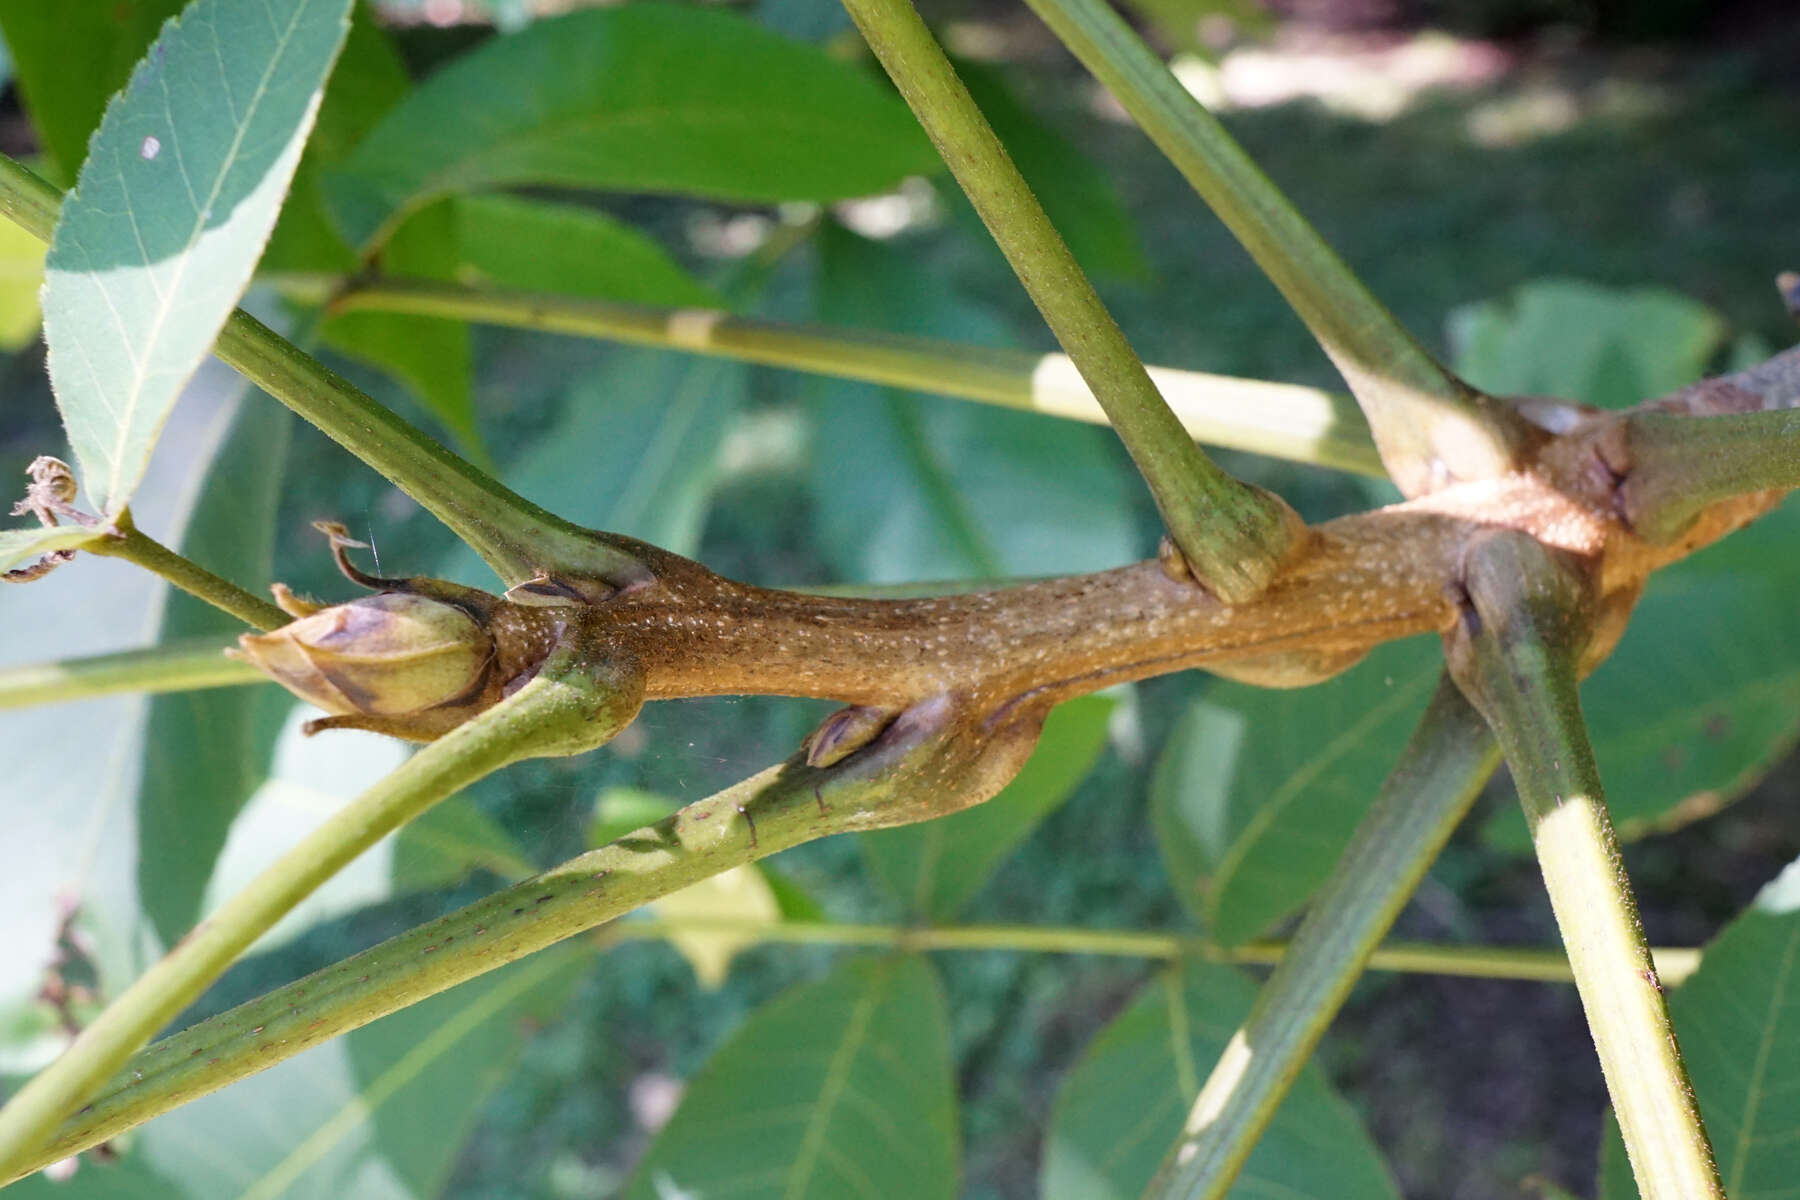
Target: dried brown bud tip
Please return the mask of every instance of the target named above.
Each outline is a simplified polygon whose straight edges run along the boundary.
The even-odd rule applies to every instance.
[[[35,515],[44,526],[53,527],[59,524],[58,517],[66,517],[82,525],[92,526],[97,523],[95,518],[75,508],[74,503],[78,493],[77,483],[70,467],[62,461],[51,456],[40,455],[29,464],[26,472],[30,479],[25,498],[12,506],[11,515]]]
[[[495,649],[487,632],[461,607],[408,593],[383,593],[320,610],[269,633],[240,637],[241,656],[300,698],[336,715],[403,716],[455,701],[478,689]]]
[[[78,490],[74,473],[66,463],[52,456],[40,455],[29,464],[27,471],[34,489],[38,490],[46,501],[62,505],[72,505],[76,499]]]

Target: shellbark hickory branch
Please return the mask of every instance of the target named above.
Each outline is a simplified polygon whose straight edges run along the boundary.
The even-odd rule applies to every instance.
[[[906,600],[843,598],[761,588],[723,578],[693,561],[616,534],[588,533],[597,550],[641,564],[640,580],[623,586],[553,569],[498,596],[428,578],[378,579],[349,563],[341,528],[328,527],[344,573],[379,594],[324,610],[276,591],[299,620],[270,635],[244,638],[243,653],[279,682],[332,714],[314,727],[356,727],[428,742],[495,703],[532,676],[550,647],[564,639],[584,658],[640,682],[644,700],[741,694],[824,698],[847,704],[808,740],[808,762],[828,766],[874,741],[900,714],[926,707],[983,737],[1014,720],[1040,717],[1058,702],[1108,686],[1194,667],[1265,686],[1306,686],[1346,669],[1383,641],[1452,628],[1458,609],[1447,588],[1472,540],[1497,528],[1520,531],[1587,562],[1618,631],[1648,574],[1760,515],[1776,498],[1765,492],[1716,504],[1676,540],[1655,545],[1633,536],[1605,503],[1589,503],[1550,485],[1542,472],[1523,472],[1317,525],[1265,593],[1247,604],[1224,605],[1158,561],[979,592]]]

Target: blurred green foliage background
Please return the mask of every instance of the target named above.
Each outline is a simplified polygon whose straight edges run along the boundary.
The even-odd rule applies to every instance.
[[[1499,0],[1360,6],[1294,2],[1277,13],[1239,11],[1236,43],[1217,15],[1145,3],[1163,35],[1190,33],[1191,70],[1229,89],[1234,49],[1289,63],[1291,98],[1225,111],[1228,126],[1402,320],[1434,348],[1529,391],[1587,371],[1579,386],[1595,400],[1653,393],[1664,340],[1641,337],[1673,301],[1534,285],[1554,279],[1689,298],[1673,328],[1701,332],[1674,363],[1717,366],[1794,337],[1770,285],[1800,210],[1800,78],[1794,70],[1800,34],[1778,5],[1702,15],[1695,3]],[[475,331],[471,426],[510,484],[573,519],[650,538],[742,579],[788,586],[1069,572],[1152,553],[1156,516],[1119,446],[1103,431],[946,400],[545,335]],[[1177,176],[1020,9],[948,2],[930,6],[997,120],[1010,113],[1020,158],[1147,362],[1331,386],[1329,365],[1271,288]],[[1605,1100],[1572,988],[1375,976],[1363,984],[1325,1053],[1327,1069],[1358,1107],[1408,1195],[1468,1199],[1515,1195],[1529,1176],[1589,1189]],[[444,1191],[455,1198],[609,1196],[641,1153],[660,1104],[758,1004],[842,956],[827,948],[769,944],[742,951],[722,986],[706,987],[668,944],[623,942],[568,978],[569,1002],[550,1008],[480,1114]],[[879,202],[808,215],[660,199],[604,199],[604,210],[654,236],[692,274],[739,306],[767,315],[1051,350],[1029,303],[962,203],[941,179]],[[1150,812],[1159,756],[1180,754],[1203,700],[1309,738],[1317,710],[1284,719],[1285,694],[1255,697],[1193,672],[1144,684],[1119,697],[1095,766],[960,909],[959,920],[1134,929],[1191,929],[1182,898],[1217,866],[1168,871]],[[942,954],[970,1198],[1032,1196],[1055,1091],[1097,1030],[1120,1011],[1151,969],[1129,961],[988,951]],[[608,751],[575,761],[527,764],[475,788],[472,806],[532,864],[549,865],[587,846],[597,801],[625,787],[683,802],[786,756],[827,709],[813,703],[757,698],[656,704]],[[1703,942],[1800,849],[1800,830],[1781,816],[1798,783],[1789,765],[1732,808],[1627,849],[1654,943]],[[480,573],[430,518],[311,429],[295,426],[273,512],[279,535],[272,576],[324,598],[344,593],[309,523],[340,518],[374,544],[383,573]],[[1549,945],[1556,936],[1534,869],[1504,825],[1511,797],[1499,787],[1494,813],[1461,834],[1400,926],[1404,936]],[[493,889],[495,874],[460,862],[419,890],[357,908],[234,970],[200,1007],[214,1012]],[[788,906],[848,921],[910,920],[847,838],[788,851],[769,864]],[[59,438],[36,344],[0,362],[0,475],[10,478]],[[1436,45],[1452,66],[1376,120],[1339,95],[1299,88],[1325,59],[1394,77],[1398,46]],[[1227,453],[1228,467],[1285,495],[1313,521],[1383,501],[1384,484]],[[488,35],[480,24],[436,28],[395,5],[397,39],[415,74]],[[755,9],[773,27],[829,41],[844,34],[838,10],[769,0]],[[453,435],[414,392],[366,366],[339,364],[409,418]],[[1691,604],[1671,593],[1653,636],[1681,640],[1717,613],[1705,579]],[[1366,798],[1416,705],[1348,778]],[[9,152],[32,148],[15,96],[0,131]],[[1242,936],[1255,935],[1292,905],[1255,899]],[[766,250],[796,220],[820,222],[814,234],[778,257]],[[1437,22],[1507,41],[1453,44],[1428,30]],[[1739,758],[1792,740],[1781,720]],[[1557,342],[1574,327],[1603,330],[1596,346]],[[521,4],[494,4],[505,25],[530,19]],[[1408,647],[1374,669],[1405,676]],[[1658,681],[1633,678],[1618,690],[1640,696]]]

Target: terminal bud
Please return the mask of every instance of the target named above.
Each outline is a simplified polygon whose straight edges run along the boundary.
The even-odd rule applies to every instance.
[[[481,689],[496,651],[490,635],[467,610],[454,604],[409,592],[385,592],[318,610],[266,634],[242,636],[237,653],[292,693],[335,716],[398,717],[410,715],[470,697]]]

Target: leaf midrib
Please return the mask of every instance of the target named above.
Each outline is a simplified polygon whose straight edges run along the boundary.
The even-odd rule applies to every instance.
[[[858,995],[839,1045],[834,1051],[820,1088],[819,1099],[809,1119],[784,1190],[784,1200],[799,1200],[804,1196],[814,1170],[823,1152],[825,1132],[837,1104],[848,1087],[850,1070],[867,1035],[875,1007],[879,1004],[892,973],[892,967],[885,964],[879,968],[879,976]]]
[[[1800,940],[1800,925],[1790,927],[1770,993],[1767,1012],[1765,1016],[1743,1103],[1727,1193],[1731,1195],[1741,1195],[1744,1174],[1749,1160],[1755,1122],[1761,1106],[1761,1096],[1777,1026],[1774,1014],[1782,1007]]]

